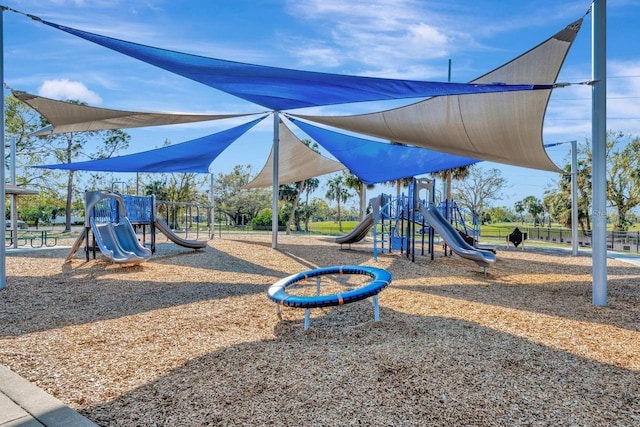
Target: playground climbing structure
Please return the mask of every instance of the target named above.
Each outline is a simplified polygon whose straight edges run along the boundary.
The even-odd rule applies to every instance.
[[[422,202],[420,198],[424,198],[424,203],[435,201],[433,180],[423,178],[421,179],[413,179],[409,186],[408,195],[401,195],[397,197],[384,196],[382,206],[377,216],[373,227],[374,257],[377,261],[378,254],[398,250],[415,260],[416,246],[420,246],[421,254],[424,255],[426,244],[428,253],[433,257],[433,248],[434,238],[433,233],[418,208]]]
[[[87,262],[92,251],[95,258],[97,248],[104,255],[113,262],[124,264],[137,264],[148,260],[155,251],[156,241],[156,231],[160,231],[170,240],[179,245],[193,249],[201,249],[206,247],[207,241],[191,240],[178,235],[165,221],[156,216],[156,204],[154,196],[141,196],[123,195],[113,192],[105,192],[93,191],[85,193],[85,225],[83,231],[76,241],[67,257],[67,261],[71,260],[74,255],[85,242],[85,255]],[[173,215],[168,202],[163,202],[166,216],[177,223],[175,209]],[[141,230],[143,238],[139,239],[136,230]],[[147,232],[151,238],[147,249]]]
[[[481,266],[486,274],[486,267],[496,262],[495,253],[477,247],[479,232],[478,223],[473,216],[466,215],[454,202],[444,202],[438,206],[435,201],[434,180],[423,178],[411,180],[407,197],[403,195],[395,198],[385,196],[381,197],[381,206],[375,217],[373,226],[374,257],[377,261],[377,254],[399,250],[414,262],[418,248],[424,256],[426,251],[433,261],[436,232],[442,241],[445,257],[450,251]]]

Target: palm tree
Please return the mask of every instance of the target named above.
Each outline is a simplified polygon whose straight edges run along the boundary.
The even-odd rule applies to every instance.
[[[325,196],[328,199],[337,202],[337,215],[339,226],[339,231],[343,232],[341,220],[341,204],[347,201],[350,195],[349,192],[345,186],[344,179],[344,175],[336,175],[328,180],[327,184],[328,186],[328,190]]]
[[[299,181],[294,183],[280,185],[279,190],[279,200],[292,204],[292,206],[289,218],[286,224],[286,234],[289,236],[295,216],[295,210],[296,210],[298,201],[303,190],[304,181]]]
[[[524,203],[522,200],[520,201],[515,202],[514,207],[514,211],[515,209],[516,213],[519,213],[521,217],[521,222],[524,223],[523,212],[524,214],[525,208]]]
[[[538,215],[543,212],[542,202],[535,196],[527,196],[521,201],[524,208],[533,218],[534,226],[537,225],[538,219]]]
[[[446,200],[452,200],[452,181],[455,180],[457,181],[465,179],[469,174],[471,165],[467,165],[459,167],[441,171],[431,174],[431,176],[439,178],[446,182],[446,187],[447,191],[446,196]]]
[[[396,196],[400,197],[401,193],[401,189],[403,188],[407,188],[411,182],[413,178],[414,177],[405,177],[407,178],[396,179],[398,180],[387,181],[383,184],[390,185],[395,185],[396,187]]]
[[[366,187],[362,181],[354,174],[350,171],[346,171],[348,172],[344,172],[344,183],[346,187],[354,190],[358,193],[359,197],[359,219],[361,222],[364,218],[364,211],[366,208],[365,204],[366,192]]]
[[[309,205],[309,195],[319,188],[320,180],[317,178],[311,178],[306,180],[305,181],[305,213],[304,217],[305,225],[305,232],[309,232],[309,220],[311,215],[311,211]]]

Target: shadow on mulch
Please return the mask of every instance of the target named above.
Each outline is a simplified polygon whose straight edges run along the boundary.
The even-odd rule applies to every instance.
[[[315,315],[309,330],[304,332],[301,319],[278,322],[275,326],[276,339],[238,344],[194,359],[166,375],[103,404],[84,408],[81,413],[101,425],[119,426],[138,425],[516,425],[635,425],[640,414],[640,377],[638,373],[584,358],[472,323],[448,318],[415,316],[383,308],[380,322],[373,322],[370,303],[362,301]]]

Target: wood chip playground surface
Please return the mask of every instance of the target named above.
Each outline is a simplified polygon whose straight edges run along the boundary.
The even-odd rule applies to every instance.
[[[371,241],[354,245],[344,251],[328,237],[279,235],[279,250],[271,249],[271,235],[231,234],[214,238],[203,252],[162,242],[149,262],[126,269],[108,262],[101,256],[86,263],[81,251],[70,264],[63,263],[69,249],[62,248],[6,254],[7,288],[0,292],[0,362],[98,424],[106,426],[286,425],[291,426],[385,425],[411,426],[434,425],[521,425],[640,426],[640,267],[617,260],[608,260],[608,307],[594,307],[591,302],[591,256],[587,252],[573,258],[568,252],[528,247],[523,251],[498,247],[496,264],[488,269],[486,279],[475,263],[455,256],[446,257],[438,247],[434,261],[417,255],[415,264],[396,251],[373,260]],[[279,316],[265,293],[270,285],[288,275],[316,268],[347,264],[380,267],[392,272],[393,282],[379,294],[380,322],[374,322],[371,300],[312,310],[309,330],[303,331],[304,309],[283,307]],[[366,276],[329,278],[322,291],[366,284]]]

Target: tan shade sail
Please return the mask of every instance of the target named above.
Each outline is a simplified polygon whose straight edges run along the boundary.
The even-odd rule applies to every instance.
[[[181,113],[153,112],[139,112],[99,108],[51,99],[16,90],[12,90],[13,95],[30,106],[47,119],[52,126],[37,132],[33,135],[40,136],[70,132],[92,131],[177,124],[223,119],[250,115],[252,114],[236,114],[216,115]]]
[[[279,171],[278,180],[279,184],[283,184],[297,182],[346,169],[341,163],[325,157],[311,149],[299,140],[281,120],[279,126]],[[253,180],[243,187],[244,189],[268,187],[272,186],[273,170],[273,147],[268,159],[261,171]]]
[[[381,112],[349,116],[317,116],[289,114],[293,116],[335,127],[393,141],[472,158],[542,170],[561,171],[549,158],[543,146],[542,133],[544,116],[551,93],[550,89],[532,91],[510,92],[435,97],[407,106]],[[531,83],[540,84],[555,82],[568,51],[582,23],[580,19],[526,53],[473,81],[477,83],[503,82],[509,84]]]

